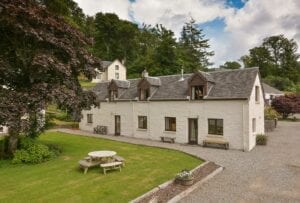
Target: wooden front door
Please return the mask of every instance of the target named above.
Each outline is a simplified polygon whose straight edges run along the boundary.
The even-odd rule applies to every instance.
[[[189,130],[188,131],[188,135],[189,139],[188,140],[189,144],[198,144],[198,119],[193,118],[189,118],[188,121]]]
[[[115,115],[115,135],[120,135],[121,131],[121,120],[120,115]]]

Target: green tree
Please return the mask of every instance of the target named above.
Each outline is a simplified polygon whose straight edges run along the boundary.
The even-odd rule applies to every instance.
[[[12,1],[8,0],[2,0],[0,3],[0,38],[6,40],[0,40],[0,125],[5,125],[9,127],[9,152],[13,153],[16,148],[20,133],[34,137],[40,133],[41,128],[38,128],[37,121],[39,113],[49,103],[54,102],[58,104],[63,104],[75,115],[80,116],[82,108],[87,107],[94,103],[96,97],[93,92],[83,91],[78,81],[78,77],[81,73],[90,79],[95,75],[94,68],[100,67],[100,61],[95,58],[84,48],[91,43],[79,31],[68,24],[60,17],[48,11],[34,0],[16,0]]]
[[[117,59],[121,60],[125,59],[127,62],[133,60],[135,56],[136,38],[138,33],[138,29],[137,25],[132,23],[128,21],[120,20],[116,14],[106,13],[108,14],[97,13],[95,19],[95,42],[93,48],[94,53],[98,56],[106,60],[112,60]]]
[[[229,69],[240,69],[241,67],[240,63],[239,63],[235,61],[228,61],[223,64],[225,65],[221,65],[220,68]]]
[[[151,72],[155,75],[165,75],[179,73],[180,69],[176,62],[176,40],[172,31],[165,28],[161,25],[157,25],[156,28],[156,34],[158,38],[158,43],[154,50],[153,60],[154,60],[156,65],[154,69],[153,70],[149,70],[151,74]]]
[[[242,56],[241,58],[246,68],[256,66],[260,68],[261,75],[264,79],[268,77],[271,82],[277,85],[276,87],[280,89],[285,88],[282,90],[287,90],[292,87],[287,84],[294,85],[300,84],[300,77],[299,54],[296,53],[298,47],[296,42],[292,39],[287,39],[282,35],[278,35],[265,38],[261,46],[253,48],[249,50],[249,55]]]
[[[182,66],[183,66],[186,72],[190,72],[196,70],[207,68],[207,66],[212,64],[209,61],[209,57],[213,56],[215,52],[207,50],[211,47],[208,43],[209,39],[205,39],[205,36],[202,29],[198,29],[193,18],[189,22],[185,23],[182,30],[180,40],[179,38],[178,53],[177,51],[178,57],[178,63]]]

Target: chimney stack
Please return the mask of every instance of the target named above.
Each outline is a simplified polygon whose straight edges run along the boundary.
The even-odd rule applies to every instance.
[[[180,77],[179,81],[184,81],[184,76],[183,78],[184,70],[182,67],[181,72],[181,79]]]

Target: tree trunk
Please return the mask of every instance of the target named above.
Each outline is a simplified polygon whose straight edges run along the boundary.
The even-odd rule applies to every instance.
[[[19,138],[18,137],[18,133],[11,130],[9,130],[8,144],[7,153],[8,156],[13,156],[14,152],[17,150]]]

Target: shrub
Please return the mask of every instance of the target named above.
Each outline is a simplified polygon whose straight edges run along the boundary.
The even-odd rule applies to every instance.
[[[272,102],[272,106],[275,110],[281,114],[284,119],[288,117],[290,114],[299,113],[300,113],[300,95],[292,94],[287,95],[278,97],[276,97]]]
[[[267,136],[263,134],[258,134],[256,137],[256,144],[259,145],[266,145],[267,143]]]
[[[12,163],[17,164],[22,163],[31,164],[35,164],[40,163],[55,157],[61,152],[58,148],[53,145],[49,147],[46,145],[39,143],[35,140],[30,138],[22,138],[20,141],[19,149],[14,153],[14,157],[13,158]]]
[[[278,112],[271,107],[265,107],[264,111],[264,115],[266,120],[271,120],[278,119],[280,115]]]

